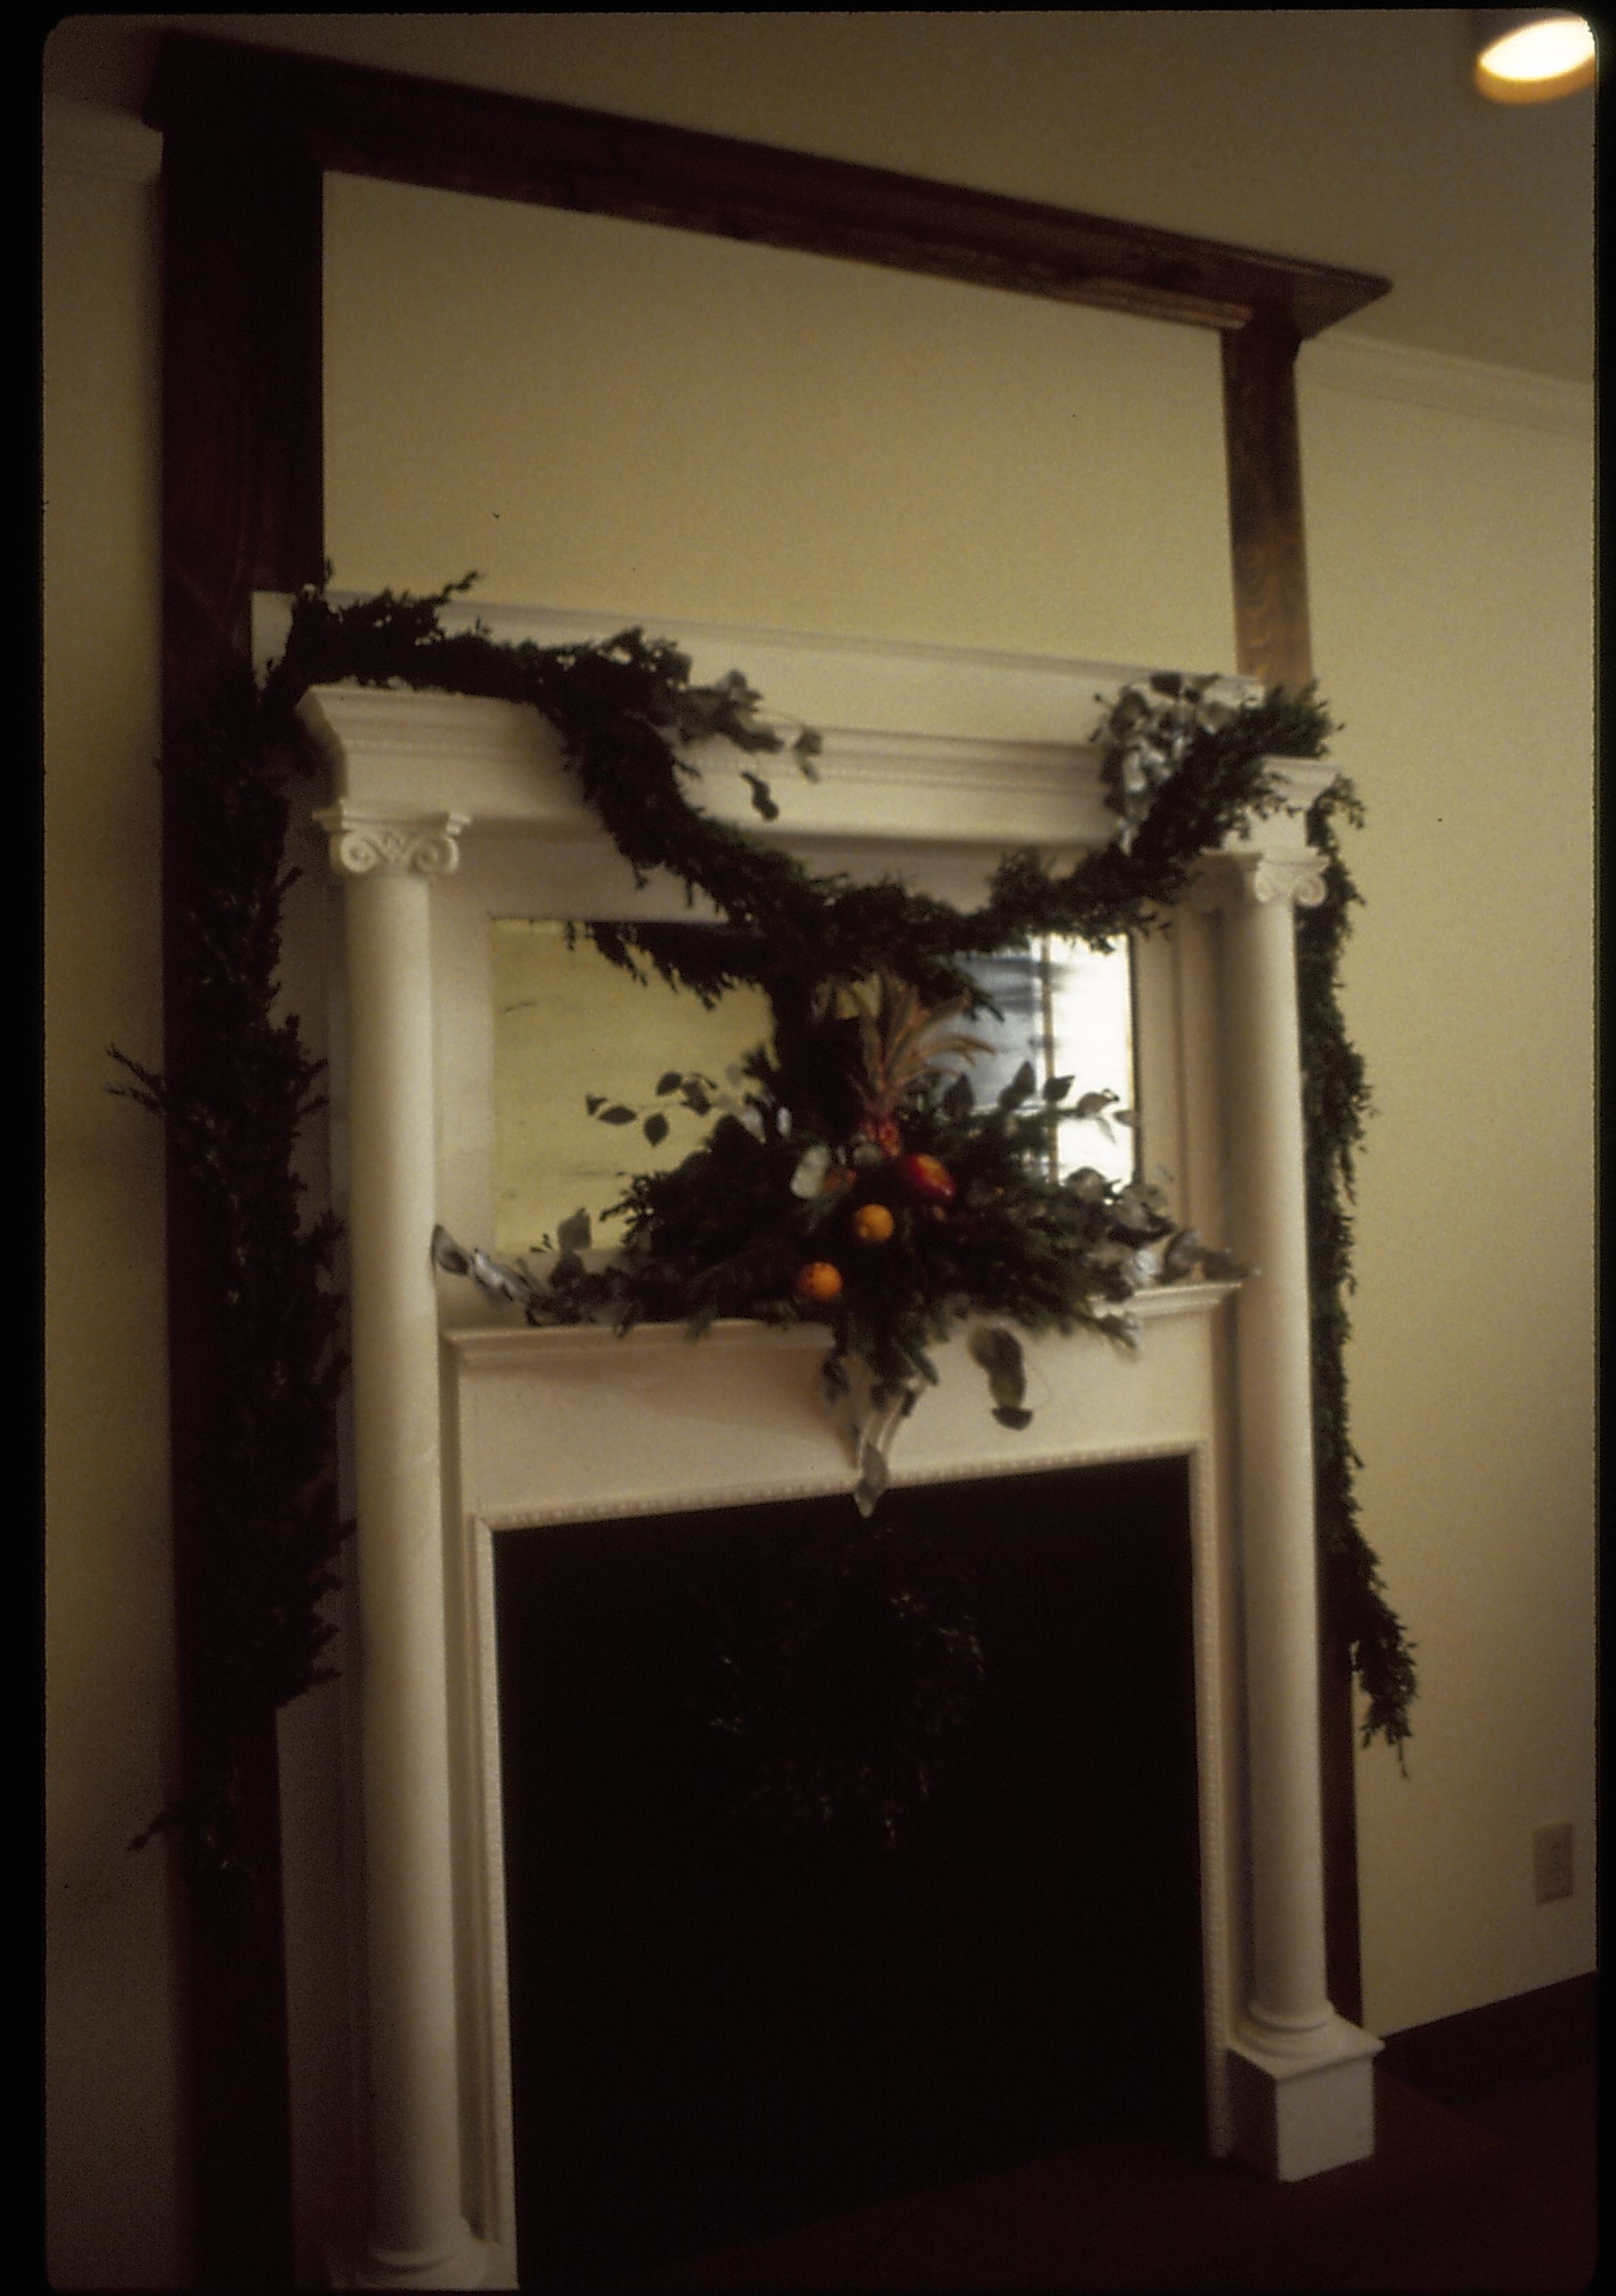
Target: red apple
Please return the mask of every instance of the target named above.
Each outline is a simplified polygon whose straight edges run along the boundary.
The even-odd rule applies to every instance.
[[[941,1206],[952,1201],[956,1193],[955,1181],[939,1158],[925,1153],[910,1153],[902,1157],[898,1163],[898,1175],[902,1190],[911,1201],[923,1206]]]

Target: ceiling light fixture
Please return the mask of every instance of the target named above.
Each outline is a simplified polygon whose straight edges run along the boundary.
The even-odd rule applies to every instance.
[[[1471,12],[1474,82],[1484,95],[1497,102],[1523,103],[1548,101],[1592,85],[1596,76],[1595,43],[1587,18],[1569,11],[1541,9],[1478,9]]]

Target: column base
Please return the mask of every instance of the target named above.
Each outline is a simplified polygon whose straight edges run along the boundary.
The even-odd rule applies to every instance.
[[[1235,2155],[1278,2182],[1298,2181],[1373,2155],[1374,2145],[1373,2061],[1383,2044],[1336,2016],[1320,2035],[1317,2047],[1304,2054],[1280,2054],[1243,2032],[1232,2040],[1227,2052],[1233,2147]]]
[[[333,2288],[366,2289],[513,2289],[518,2284],[508,2259],[501,2249],[463,2228],[463,2234],[444,2249],[423,2252],[400,2251],[366,2246],[358,2251],[329,2255],[326,2263],[328,2284]]]

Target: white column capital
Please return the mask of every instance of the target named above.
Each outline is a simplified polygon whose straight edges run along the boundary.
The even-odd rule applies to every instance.
[[[1335,769],[1325,761],[1271,758],[1262,761],[1277,799],[1273,809],[1251,819],[1243,832],[1228,838],[1221,848],[1202,856],[1187,895],[1189,906],[1200,914],[1276,906],[1292,910],[1318,906],[1325,899],[1325,857],[1308,840],[1308,814],[1336,778]]]
[[[328,835],[332,868],[340,876],[412,875],[432,877],[451,874],[459,865],[458,837],[469,824],[470,816],[450,812],[405,817],[365,811],[341,801],[316,812],[313,819]]]
[[[1326,894],[1325,857],[1309,849],[1306,853],[1236,850],[1207,855],[1201,862],[1189,892],[1190,906],[1200,914],[1278,905],[1291,909],[1319,906]]]

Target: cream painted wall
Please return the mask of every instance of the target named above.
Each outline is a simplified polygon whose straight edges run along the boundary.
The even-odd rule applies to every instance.
[[[1376,1749],[1359,1763],[1368,2019],[1384,2030],[1494,1999],[1592,1966],[1587,435],[1545,428],[1530,391],[1325,379],[1332,347],[1304,363],[1305,447],[1317,657],[1325,691],[1349,724],[1338,752],[1372,806],[1353,857],[1369,901],[1352,950],[1348,1009],[1372,1064],[1381,1111],[1363,1169],[1355,1432],[1366,1461],[1365,1521],[1420,1646],[1423,1689],[1407,1783]],[[1225,661],[1211,340],[762,250],[657,267],[629,244],[669,236],[440,201],[419,250],[441,289],[439,325],[416,350],[442,406],[411,414],[435,452],[496,403],[515,403],[524,422],[452,441],[464,493],[447,494],[435,462],[360,457],[338,440],[332,493],[340,580],[431,584],[481,564],[488,594],[995,645]],[[156,694],[156,201],[134,166],[85,159],[46,174],[47,2033],[51,2271],[54,2285],[166,2287],[185,2277],[178,1912],[162,1852],[128,1857],[124,1841],[151,1814],[172,1748],[171,1558],[165,1502],[161,1154],[154,1126],[104,1093],[104,1046],[159,1055]],[[893,73],[846,72],[816,84],[815,142],[910,168],[971,172],[964,127],[980,121],[956,42],[931,43],[923,102]],[[718,131],[786,135],[807,18],[746,69],[677,80],[682,118]],[[543,94],[652,111],[667,78],[638,41],[642,78],[615,80],[620,20],[537,19],[552,45]],[[333,194],[335,234],[398,275],[417,196],[371,185]],[[679,322],[670,280],[704,320],[701,366],[671,378],[603,363],[597,345]],[[475,19],[340,19],[377,61],[431,23],[433,70],[479,78]],[[1530,1906],[1526,1833],[1571,1816],[1579,1825],[1579,1894],[1567,1905]],[[1009,131],[981,178],[1105,209],[1105,173],[1004,178],[1021,148]],[[70,94],[122,90],[92,51],[147,20],[74,18]],[[787,415],[795,471],[772,472],[751,384]],[[450,338],[491,289],[503,365]],[[1011,19],[996,18],[992,106],[1018,96]],[[551,338],[556,297],[536,298],[529,256],[592,324]],[[769,325],[754,343],[724,283],[742,280]],[[365,346],[332,341],[332,385],[359,381]],[[460,279],[443,261],[477,210],[476,258]],[[605,492],[587,457],[636,428]],[[1128,440],[1125,462],[1092,450],[1102,408]],[[105,119],[116,154],[139,141],[126,96]],[[565,415],[561,470],[537,447],[537,419]],[[1252,217],[1249,236],[1291,243],[1287,212]],[[1042,411],[1003,425],[1006,375]],[[392,379],[365,406],[398,421]],[[898,420],[891,373],[923,422]]]
[[[1215,335],[665,229],[336,176],[326,181],[327,545],[338,588],[433,587],[476,566],[486,599],[860,636],[1226,668],[1230,656],[1226,512]]]
[[[184,2278],[181,2002],[175,1951],[181,1906],[167,1849],[126,1849],[169,1793],[174,1746],[173,1570],[168,1489],[163,1154],[159,1126],[131,1103],[108,1096],[110,1043],[149,1065],[161,1062],[158,685],[157,204],[155,183],[85,171],[78,160],[46,173],[45,211],[45,750],[46,1471],[49,1513],[45,1575],[47,2169],[52,2283],[58,2287],[173,2285]]]
[[[1359,1760],[1360,1860],[1366,2012],[1375,2030],[1393,2030],[1588,1970],[1595,1964],[1594,1898],[1592,616],[1591,405],[1570,392],[1548,404],[1529,381],[1431,362],[1426,404],[1333,386],[1328,344],[1303,353],[1302,422],[1317,662],[1344,730],[1334,750],[1370,808],[1352,857],[1365,898],[1346,969],[1346,1010],[1368,1062],[1378,1103],[1362,1168],[1356,1328],[1349,1365],[1366,1530],[1418,1649],[1421,1688],[1406,1782],[1383,1748]],[[1579,1882],[1571,1900],[1533,1905],[1530,1837],[1536,1825],[1575,1823]]]

